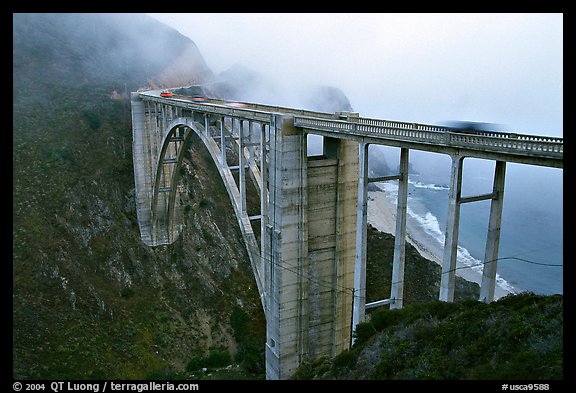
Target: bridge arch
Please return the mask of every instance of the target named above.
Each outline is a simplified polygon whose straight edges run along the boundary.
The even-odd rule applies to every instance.
[[[264,299],[262,289],[262,281],[260,271],[260,255],[259,246],[249,218],[242,206],[242,198],[230,167],[220,159],[224,154],[214,139],[209,136],[205,128],[209,121],[205,121],[203,126],[190,117],[177,117],[170,121],[164,130],[153,181],[152,210],[153,225],[164,228],[168,231],[174,241],[178,235],[180,228],[180,218],[176,212],[176,196],[179,192],[177,186],[185,150],[191,136],[195,133],[203,143],[210,155],[220,175],[233,207],[244,241],[258,288],[263,307]],[[259,179],[259,169],[255,164],[249,167],[253,174],[253,178]],[[256,181],[257,187],[261,185]],[[241,154],[247,154],[244,150]]]
[[[187,145],[192,134],[189,127],[184,127],[180,124],[174,126],[168,125],[167,132],[163,132],[163,137],[155,172],[153,184],[153,193],[151,206],[152,220],[155,226],[162,225],[166,227],[168,240],[170,243],[179,232],[179,228],[177,225],[177,218],[175,215],[175,202],[177,191],[176,187],[179,179],[179,170],[182,164],[183,153]]]

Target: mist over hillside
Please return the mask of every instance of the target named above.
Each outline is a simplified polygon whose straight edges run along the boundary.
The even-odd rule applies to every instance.
[[[303,86],[283,83],[283,81],[271,80],[266,76],[247,68],[241,64],[236,64],[215,76],[213,87],[224,98],[231,100],[242,100],[250,102],[260,102],[275,105],[299,108],[304,108],[309,110],[330,113],[338,111],[353,111],[352,105],[344,93],[337,87],[312,84]]]
[[[16,88],[25,81],[37,83],[64,83],[69,87],[93,83],[106,84],[124,82],[132,84],[139,82],[143,88],[148,83],[167,86],[178,84],[202,83],[213,78],[212,71],[207,67],[194,42],[167,26],[144,14],[82,14],[64,13],[62,14],[13,14],[14,79]],[[175,76],[181,76],[180,80],[174,80]],[[188,61],[181,61],[183,55]],[[126,87],[121,84],[118,88]]]

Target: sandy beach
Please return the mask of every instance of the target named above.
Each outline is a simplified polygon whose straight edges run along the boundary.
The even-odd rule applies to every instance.
[[[395,235],[396,217],[396,206],[386,195],[384,191],[368,191],[368,223],[380,231]],[[408,215],[406,224],[407,228],[407,241],[418,250],[422,256],[441,265],[443,249],[443,245],[439,245],[438,241],[425,232],[421,225]],[[458,269],[457,275],[467,280],[480,284],[481,280],[481,274],[471,269]],[[511,291],[498,283],[495,290],[495,299],[508,295]]]

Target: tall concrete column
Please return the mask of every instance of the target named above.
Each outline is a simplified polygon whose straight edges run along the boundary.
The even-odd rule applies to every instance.
[[[244,155],[244,121],[240,119],[239,122],[238,156],[239,158],[239,181],[240,203],[240,208],[241,214],[246,214],[246,194],[245,171],[245,163],[246,159]]]
[[[408,164],[409,150],[406,148],[401,148],[400,163],[400,176],[398,189],[397,210],[396,219],[395,238],[392,275],[391,294],[393,301],[390,306],[391,309],[403,308],[404,288],[405,254],[406,232],[406,216],[407,206],[408,184]]]
[[[324,136],[323,155],[308,159],[307,186],[308,271],[310,279],[308,298],[309,344],[309,357],[314,358],[322,356],[335,356],[350,346],[353,297],[355,250],[355,227],[357,211],[358,155],[358,143]]]
[[[254,165],[255,163],[255,146],[257,145],[256,138],[256,134],[254,131],[253,122],[249,120],[248,125],[248,145],[249,159],[248,161],[250,166]]]
[[[269,286],[267,321],[266,369],[268,379],[285,379],[291,376],[304,359],[326,356],[334,356],[349,348],[353,298],[352,293],[355,250],[355,226],[357,207],[358,144],[354,141],[326,138],[324,156],[307,158],[306,137],[303,130],[294,127],[293,117],[277,115],[272,123],[270,130],[269,201],[265,248],[270,247],[271,262],[268,276]]]
[[[306,349],[301,347],[301,338],[307,336],[307,332],[302,332],[302,302],[304,278],[307,277],[306,270],[307,240],[305,234],[305,192],[306,160],[305,138],[302,132],[293,126],[293,116],[273,115],[271,120],[270,137],[270,196],[268,210],[267,241],[266,248],[270,250],[268,308],[266,317],[267,325],[266,360],[266,379],[287,379],[295,372]]]
[[[131,93],[132,135],[133,166],[135,182],[136,210],[139,226],[141,238],[144,243],[148,245],[153,245],[151,219],[152,184],[153,178],[152,168],[154,168],[153,163],[150,134],[151,122],[151,111],[149,107],[149,113],[148,122],[146,122],[145,109],[144,103],[140,98],[138,93]]]
[[[337,190],[337,202],[335,213],[337,220],[335,231],[336,239],[336,249],[335,268],[333,273],[334,279],[334,317],[333,328],[334,335],[331,356],[336,356],[343,351],[349,349],[351,341],[354,275],[356,251],[356,233],[358,182],[359,146],[358,142],[340,139],[338,153]]]
[[[166,105],[162,104],[161,107],[161,121],[159,129],[157,129],[156,134],[156,150],[159,151],[161,147],[162,136],[166,128],[168,123],[167,116],[166,111],[167,113],[167,109]],[[156,159],[158,158],[157,156]],[[157,165],[157,160],[156,163]]]
[[[506,162],[502,161],[496,161],[495,171],[493,185],[493,197],[492,197],[485,254],[483,268],[483,274],[480,292],[480,301],[488,303],[494,300],[497,267],[498,263],[499,244],[504,192]]]
[[[260,196],[260,208],[261,218],[260,222],[261,238],[261,266],[260,270],[263,274],[262,281],[265,284],[268,280],[266,265],[266,261],[269,257],[267,247],[269,247],[267,236],[268,214],[268,167],[266,151],[266,125],[262,123],[261,128],[260,151],[260,187],[261,191]],[[268,294],[266,285],[264,285],[265,302],[267,302]],[[267,305],[265,308],[265,312],[267,312]]]
[[[221,142],[220,146],[221,152],[221,159],[220,157],[222,167],[227,167],[226,148],[225,127],[225,120],[223,116],[220,119],[220,134]]]
[[[157,104],[157,114],[158,118],[157,122],[152,125],[155,127],[148,129],[151,149],[152,164],[152,168],[157,168],[158,164],[159,153],[161,146],[162,137],[163,131],[166,127],[165,117],[165,106],[162,104]]]
[[[354,269],[354,290],[353,311],[352,328],[354,333],[358,324],[364,321],[365,317],[366,291],[366,256],[367,234],[367,206],[368,202],[367,198],[368,180],[368,143],[360,143],[359,148],[359,166],[358,189],[357,215],[356,226],[356,249]]]
[[[462,166],[464,157],[457,155],[452,155],[451,175],[447,219],[445,233],[445,239],[441,278],[439,299],[448,302],[453,302],[454,298],[454,294],[456,271],[455,273],[457,259],[458,239],[460,204],[459,200],[461,195],[462,173]]]

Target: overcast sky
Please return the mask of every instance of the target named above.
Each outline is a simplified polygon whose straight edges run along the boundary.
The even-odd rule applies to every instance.
[[[194,40],[211,70],[218,73],[238,63],[291,86],[311,84],[330,85],[342,89],[361,116],[408,121],[436,123],[446,120],[468,120],[503,124],[513,131],[563,137],[563,15],[558,13],[480,14],[473,13],[459,14],[263,14],[201,14],[149,14]]]

